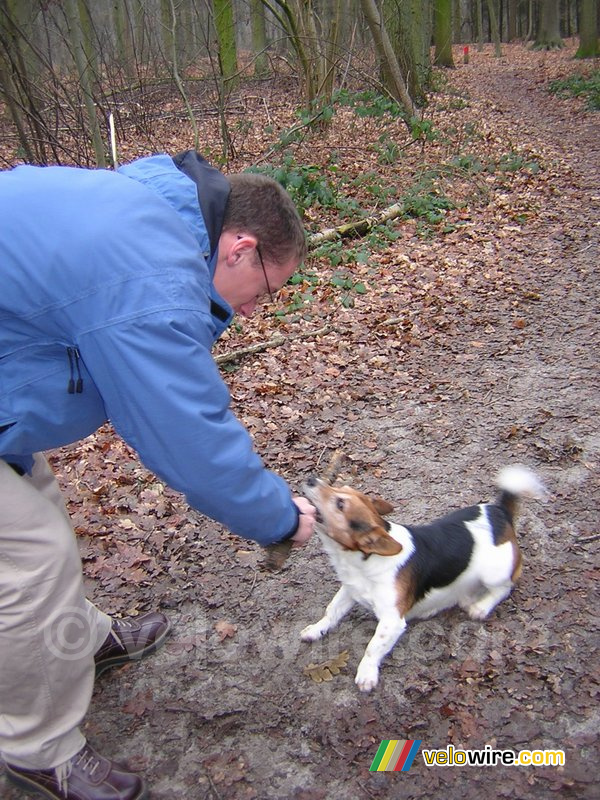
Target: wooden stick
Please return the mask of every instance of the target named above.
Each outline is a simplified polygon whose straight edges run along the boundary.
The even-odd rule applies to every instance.
[[[270,544],[265,547],[266,553],[263,565],[269,571],[278,571],[282,568],[290,553],[293,546],[293,542],[290,538],[281,542]]]
[[[290,539],[265,546],[266,554],[264,561],[264,567],[270,571],[277,571],[282,568],[292,549],[293,543]],[[327,484],[332,484],[339,474],[344,457],[343,451],[336,448],[323,475],[323,479]]]
[[[323,475],[323,480],[329,484],[333,484],[339,475],[344,458],[344,454],[342,450],[336,449],[333,454],[327,467]]]

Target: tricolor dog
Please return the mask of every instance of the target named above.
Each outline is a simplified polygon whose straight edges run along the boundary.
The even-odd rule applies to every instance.
[[[499,496],[495,504],[482,504],[459,510],[425,525],[405,526],[387,521],[382,517],[394,509],[382,499],[373,499],[348,487],[334,487],[317,478],[309,479],[303,491],[317,509],[317,532],[342,584],[320,620],[304,628],[300,637],[305,641],[315,641],[331,630],[357,602],[373,611],[378,620],[377,628],[359,665],[355,680],[361,691],[370,691],[377,685],[380,663],[404,631],[408,620],[428,617],[458,604],[474,619],[484,619],[510,592],[521,571],[521,556],[514,529],[514,522],[520,497],[542,498],[547,493],[536,475],[526,468],[517,466],[504,468],[498,477]]]

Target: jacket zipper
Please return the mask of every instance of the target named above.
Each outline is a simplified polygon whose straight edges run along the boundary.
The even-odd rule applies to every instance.
[[[80,351],[75,347],[67,347],[67,353],[69,361],[70,377],[68,384],[68,393],[71,394],[77,393],[78,394],[82,393],[83,389],[83,382],[80,365]]]

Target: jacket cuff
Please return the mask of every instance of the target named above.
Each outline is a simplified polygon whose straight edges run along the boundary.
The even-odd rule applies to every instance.
[[[298,529],[300,521],[300,511],[297,505],[293,502],[293,507],[295,511],[296,516],[296,520],[294,526],[288,533],[273,542],[278,543],[286,541],[294,536]]]

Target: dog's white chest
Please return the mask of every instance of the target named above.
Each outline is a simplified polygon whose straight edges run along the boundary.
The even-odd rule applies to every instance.
[[[351,595],[354,601],[364,606],[376,614],[382,603],[394,605],[395,594],[394,589],[394,578],[397,571],[397,566],[394,559],[388,559],[377,556],[370,556],[367,560],[361,552],[343,551],[327,537],[323,539],[323,545],[328,554],[340,582]]]

